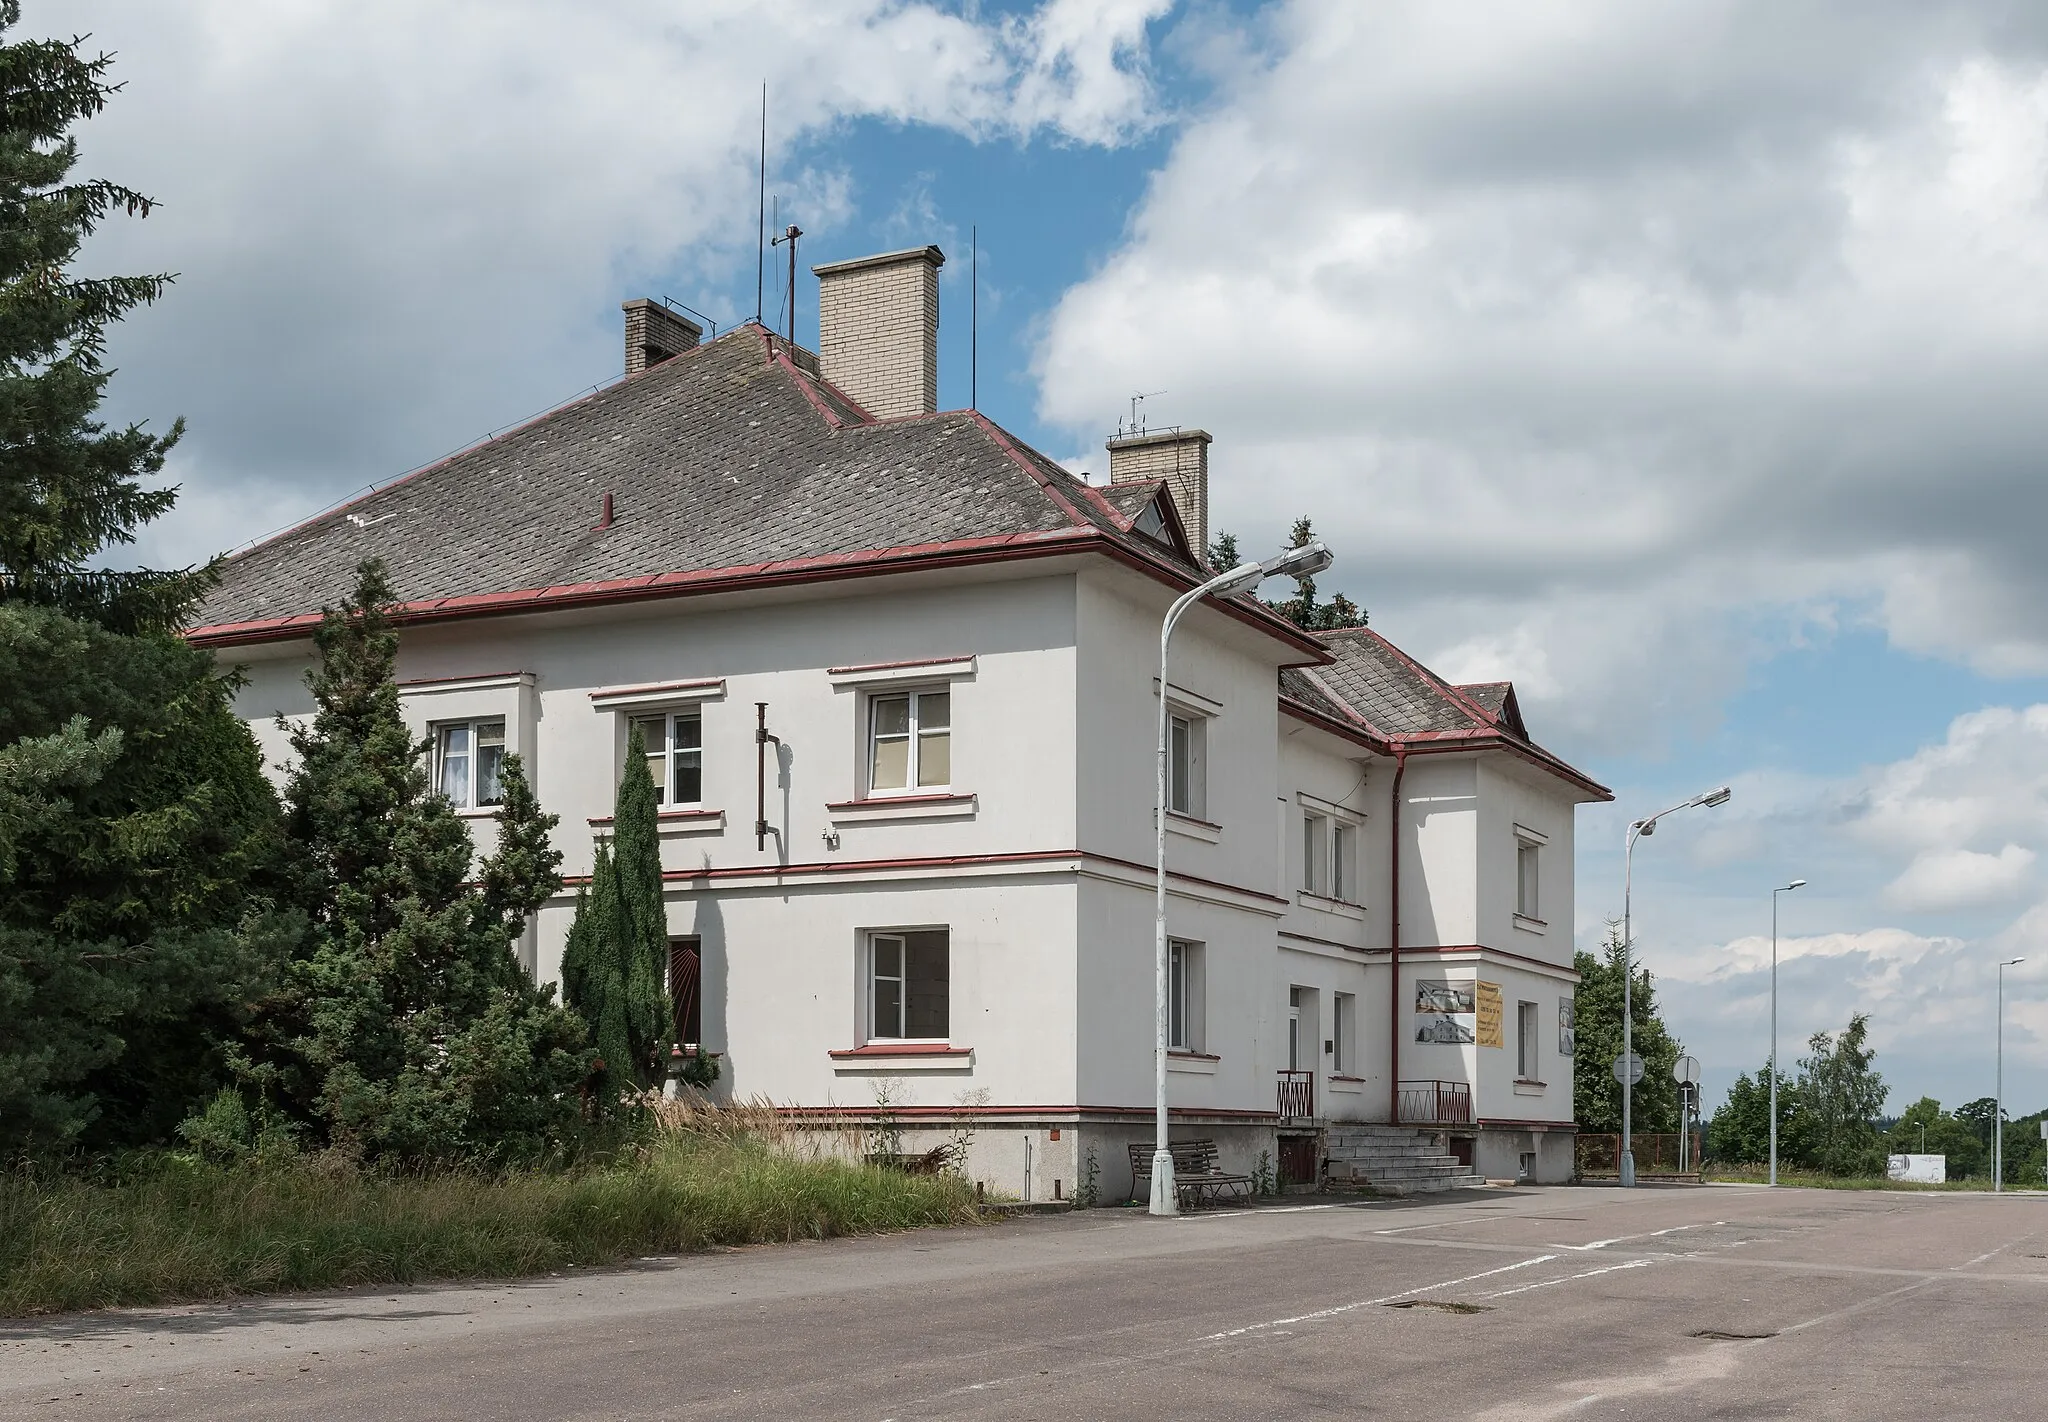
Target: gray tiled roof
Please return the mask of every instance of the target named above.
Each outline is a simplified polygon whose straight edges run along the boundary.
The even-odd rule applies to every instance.
[[[768,334],[752,324],[275,537],[232,559],[198,619],[202,628],[313,613],[344,595],[358,561],[373,555],[385,559],[396,594],[408,602],[574,585],[1081,528],[1186,568],[1177,554],[1128,532],[1129,517],[1087,484],[968,411],[874,422],[835,389],[801,370],[811,358],[775,359]],[[605,493],[614,499],[613,525],[598,529]]]

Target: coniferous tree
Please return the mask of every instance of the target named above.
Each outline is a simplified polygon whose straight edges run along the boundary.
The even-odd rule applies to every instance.
[[[555,818],[541,813],[515,755],[503,764],[498,847],[471,882],[473,851],[469,830],[429,781],[426,743],[414,741],[401,718],[393,672],[398,642],[384,611],[393,598],[380,563],[362,564],[355,591],[341,607],[327,609],[315,638],[322,662],[309,678],[317,710],[311,722],[289,728],[296,761],[285,793],[292,895],[310,919],[306,949],[289,967],[244,1066],[244,1080],[286,1109],[316,1139],[356,1154],[409,1160],[484,1159],[527,1154],[547,1147],[574,1117],[576,1086],[588,1068],[584,1025],[535,983],[514,950],[530,916],[559,886],[558,855],[546,842]]]
[[[580,897],[562,962],[565,1000],[591,1023],[603,1069],[598,1085],[600,1099],[611,1102],[624,1092],[654,1088],[664,1079],[673,1012],[665,984],[668,938],[659,853],[657,800],[638,726],[630,729],[625,768],[616,793],[610,845],[598,843],[589,894]]]
[[[1580,980],[1575,991],[1574,1116],[1581,1131],[1618,1132],[1621,1128],[1621,1087],[1612,1074],[1613,1061],[1622,1054],[1623,982],[1622,949],[1618,925],[1612,925],[1603,955],[1576,952],[1574,961]],[[1634,1090],[1631,1125],[1636,1132],[1666,1133],[1678,1130],[1678,1112],[1672,1070],[1680,1049],[1661,1020],[1651,973],[1634,965],[1631,995],[1633,1051],[1645,1061],[1645,1074]]]
[[[1317,601],[1317,587],[1313,576],[1300,576],[1295,579],[1296,591],[1292,598],[1266,604],[1305,630],[1316,631],[1366,626],[1369,616],[1340,591],[1326,603]],[[1237,541],[1229,532],[1219,532],[1207,551],[1207,560],[1212,571],[1219,572],[1238,565],[1240,559]],[[1305,516],[1296,520],[1290,532],[1288,547],[1300,547],[1314,537],[1312,521]]]
[[[0,0],[0,599],[49,605],[122,631],[173,628],[213,581],[212,569],[116,572],[88,568],[90,561],[112,545],[132,542],[135,528],[165,513],[175,501],[176,489],[146,487],[183,431],[182,420],[158,437],[138,425],[112,431],[94,418],[113,372],[105,364],[107,327],[132,308],[157,300],[172,279],[168,274],[88,278],[72,270],[84,240],[114,213],[147,216],[153,201],[134,190],[106,180],[73,178],[78,149],[70,128],[102,110],[119,86],[109,82],[110,55],[86,56],[83,39],[3,42],[20,20],[18,0]]]

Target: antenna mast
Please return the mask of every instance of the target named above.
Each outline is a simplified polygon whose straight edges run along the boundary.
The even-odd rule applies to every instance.
[[[760,147],[759,192],[757,212],[757,286],[756,323],[762,322],[764,295],[766,238],[765,240],[766,211],[765,170],[767,97],[768,87],[765,79],[762,86],[760,121]]]
[[[789,269],[787,298],[787,317],[786,338],[790,347],[795,348],[794,333],[796,306],[796,273],[798,241],[803,234],[801,228],[793,223],[788,225],[783,235],[773,240],[773,245],[780,246],[787,244],[789,250],[788,255]]]
[[[970,329],[970,409],[978,409],[978,226],[971,225],[971,306]]]

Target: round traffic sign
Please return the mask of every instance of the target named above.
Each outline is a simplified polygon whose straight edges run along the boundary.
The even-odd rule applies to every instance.
[[[1697,1086],[1701,1080],[1701,1068],[1697,1059],[1689,1055],[1681,1055],[1675,1062],[1672,1075],[1675,1082],[1689,1086]]]
[[[1640,1083],[1645,1073],[1645,1063],[1639,1054],[1629,1053],[1615,1058],[1612,1069],[1616,1082],[1631,1086]]]

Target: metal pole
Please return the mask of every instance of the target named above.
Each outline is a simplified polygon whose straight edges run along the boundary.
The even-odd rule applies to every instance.
[[[1632,926],[1631,913],[1632,891],[1632,851],[1639,832],[1639,824],[1630,824],[1625,836],[1625,879],[1622,965],[1624,974],[1624,1028],[1622,1126],[1622,1143],[1618,1161],[1618,1181],[1624,1188],[1635,1186],[1634,1159],[1632,1149],[1632,1084],[1629,1080],[1632,1057],[1632,975],[1631,965]]]
[[[1152,1165],[1150,1213],[1169,1217],[1179,1211],[1170,1150],[1167,1101],[1168,993],[1167,895],[1165,871],[1169,717],[1167,697],[1168,648],[1173,625],[1186,601],[1174,602],[1162,624],[1160,643],[1155,810],[1155,1151]]]
[[[1777,985],[1778,941],[1778,895],[1780,890],[1774,889],[1772,896],[1771,1033],[1769,1060],[1770,1081],[1769,1102],[1770,1117],[1769,1128],[1769,1185],[1777,1185],[1778,1163],[1778,1074],[1776,1068],[1776,1054],[1778,1043],[1778,1008]]]
[[[1997,978],[1995,1097],[1993,1155],[1994,1193],[2002,1191],[2002,1148],[2003,1126],[2002,1091],[2003,970],[2008,965],[2002,962],[1998,965]]]

